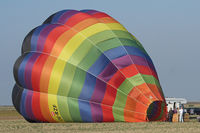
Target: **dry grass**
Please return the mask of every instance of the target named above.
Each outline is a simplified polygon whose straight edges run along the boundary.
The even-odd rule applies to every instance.
[[[15,112],[14,114],[14,109],[6,110],[5,108],[3,109],[0,108],[0,132],[5,133],[44,133],[80,133],[78,132],[85,133],[103,133],[101,132],[108,133],[160,133],[175,133],[173,132],[180,133],[200,133],[200,123],[196,122],[180,123],[156,122],[146,123],[124,123],[120,122],[110,123],[38,123],[40,124],[34,123],[29,123],[27,122]]]
[[[13,108],[15,107],[9,106],[0,106],[0,121],[3,120],[10,120],[19,119],[23,119],[22,116],[20,116],[18,112]]]

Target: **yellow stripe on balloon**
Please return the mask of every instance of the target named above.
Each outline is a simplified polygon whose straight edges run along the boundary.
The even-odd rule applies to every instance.
[[[58,89],[56,88],[59,88],[60,79],[62,75],[65,65],[65,62],[61,60],[57,59],[54,65],[53,70],[55,70],[51,72],[50,81],[49,80],[48,94],[52,94],[48,96],[48,101],[49,109],[51,113],[54,113],[54,115],[52,115],[52,118],[57,121],[59,121],[59,122],[63,120],[63,118],[62,118],[58,109],[57,97],[56,93],[57,95],[57,91]]]
[[[105,24],[102,24],[108,26],[110,28],[108,29],[114,30],[118,30],[127,31],[126,28],[121,25],[122,24],[116,23],[109,23]]]
[[[48,100],[49,110],[52,117],[55,121],[60,122],[64,122],[63,118],[61,116],[58,108],[57,99],[57,95],[51,94],[48,95]]]
[[[53,67],[51,74],[49,83],[48,92],[50,94],[57,94],[57,88],[59,87],[60,79],[62,76],[63,72],[66,62],[62,61],[64,60],[57,59]]]

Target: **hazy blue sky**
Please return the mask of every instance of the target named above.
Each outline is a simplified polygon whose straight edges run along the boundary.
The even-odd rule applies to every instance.
[[[11,105],[11,94],[13,86],[15,83],[13,76],[13,65],[18,56],[20,56],[22,42],[24,38],[29,31],[43,22],[50,15],[60,10],[67,9],[94,9],[106,12],[107,13],[116,19],[126,27],[128,31],[135,35],[145,48],[151,57],[157,70],[165,96],[172,97],[182,97],[192,101],[200,100],[200,61],[199,57],[200,45],[200,0],[122,0],[46,0],[34,0],[30,1],[26,0],[6,0],[0,2],[0,50],[0,105]]]

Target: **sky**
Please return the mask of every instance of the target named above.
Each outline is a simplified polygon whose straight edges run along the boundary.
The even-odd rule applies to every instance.
[[[0,105],[12,105],[12,101],[11,96],[13,87],[15,83],[13,75],[13,66],[16,60],[20,55],[22,42],[27,33],[34,28],[42,23],[47,17],[56,12],[65,9],[74,9],[78,10],[85,9],[93,9],[105,12],[120,22],[131,33],[140,41],[152,59],[156,68],[165,97],[176,97],[185,98],[189,101],[200,101],[200,85],[199,87],[200,79],[200,61],[199,57],[200,45],[200,7],[199,9],[200,1],[198,0],[56,0],[28,0],[6,0],[0,2],[0,50]]]

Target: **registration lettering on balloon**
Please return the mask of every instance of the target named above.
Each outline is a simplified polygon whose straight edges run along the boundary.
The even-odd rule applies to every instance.
[[[63,121],[58,111],[58,109],[56,105],[52,105],[53,109],[53,115],[54,113],[53,118],[55,115],[55,118],[56,116],[59,121]]]
[[[113,122],[117,121],[126,122],[137,122],[160,121],[165,121],[167,113],[165,98],[159,80],[156,70],[150,57],[140,42],[121,24],[116,20],[104,12],[93,10],[62,10],[50,16],[39,26],[30,31],[24,39],[22,46],[21,56],[16,60],[13,72],[16,83],[13,89],[12,96],[13,104],[17,111],[29,122]]]

